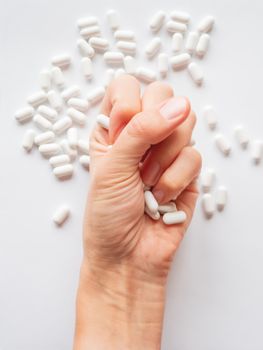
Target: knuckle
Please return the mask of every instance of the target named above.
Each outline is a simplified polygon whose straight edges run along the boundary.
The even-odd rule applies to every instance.
[[[129,119],[133,117],[138,113],[140,112],[140,106],[138,103],[137,105],[135,104],[132,105],[125,102],[119,102],[118,105],[118,113],[120,113],[125,119],[127,118]]]
[[[201,155],[195,148],[188,146],[183,149],[184,155],[186,157],[191,161],[192,167],[196,170],[194,171],[199,172],[200,169],[202,165],[202,159]]]
[[[168,96],[173,95],[173,90],[169,83],[158,81],[157,81],[148,85],[148,87],[146,88],[148,92],[156,91],[160,91],[161,90],[167,94]]]
[[[140,117],[141,116],[137,116],[137,117],[132,118],[128,125],[127,132],[132,136],[142,136],[147,134],[146,126],[145,124]]]
[[[172,175],[168,172],[163,175],[163,184],[166,189],[167,192],[175,191],[175,192],[179,191],[181,187],[180,185]]]
[[[196,122],[197,122],[197,118],[196,113],[192,110],[191,110],[189,118],[190,118],[193,126],[195,126]]]

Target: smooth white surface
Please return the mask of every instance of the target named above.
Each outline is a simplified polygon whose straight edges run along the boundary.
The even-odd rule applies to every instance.
[[[263,57],[262,41],[263,23],[262,18],[263,4],[262,0],[222,0],[218,1],[204,0],[153,1],[148,0],[127,2],[122,0],[88,2],[83,0],[66,1],[26,0],[1,0],[0,23],[0,81],[0,157],[1,161],[0,182],[0,350],[67,350],[72,348],[75,298],[81,254],[81,238],[82,220],[88,187],[88,174],[81,167],[72,181],[60,182],[52,175],[49,164],[35,150],[30,157],[23,152],[21,141],[26,127],[17,125],[13,117],[15,111],[24,105],[27,96],[38,89],[39,70],[43,70],[54,55],[66,52],[73,52],[75,57],[79,57],[76,47],[77,34],[76,19],[92,14],[99,16],[101,22],[106,22],[105,16],[109,6],[122,12],[122,28],[135,30],[141,52],[152,35],[147,29],[147,22],[158,9],[188,11],[192,15],[191,31],[203,16],[210,14],[216,16],[216,24],[211,36],[211,45],[205,59],[199,63],[205,72],[204,88],[196,88],[186,72],[168,73],[177,93],[188,95],[200,119],[195,134],[197,145],[204,155],[204,166],[214,167],[218,175],[217,185],[225,185],[229,190],[229,202],[224,212],[216,215],[212,221],[205,221],[199,205],[190,229],[175,258],[168,286],[162,350],[263,350],[262,330],[263,318],[263,249],[262,194],[263,164],[253,167],[248,151],[242,151],[235,142],[233,131],[235,125],[242,123],[253,138],[263,138],[262,93],[262,73],[261,69]],[[227,160],[220,154],[213,143],[213,133],[208,131],[200,113],[206,104],[214,104],[219,116],[219,128],[233,143],[233,152]],[[72,216],[61,230],[52,223],[52,214],[57,207],[68,203],[72,208]],[[79,64],[74,71],[66,74],[66,82],[83,82]],[[94,86],[102,83],[102,79],[95,79]],[[94,76],[101,73],[98,66]]]

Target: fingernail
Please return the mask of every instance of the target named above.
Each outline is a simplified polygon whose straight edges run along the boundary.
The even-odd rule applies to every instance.
[[[160,164],[157,162],[153,162],[144,170],[146,170],[143,177],[145,183],[149,186],[154,186],[157,181],[159,177],[160,171]]]
[[[163,117],[169,120],[172,119],[176,118],[180,116],[185,113],[185,112],[188,107],[188,100],[184,97],[179,97],[174,97],[170,99],[161,107],[160,112]]]
[[[155,192],[155,190],[152,192],[154,196],[158,203],[161,203],[164,197],[164,192],[161,190],[156,190]]]

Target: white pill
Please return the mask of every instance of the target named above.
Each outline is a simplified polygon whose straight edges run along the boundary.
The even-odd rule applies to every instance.
[[[102,127],[107,130],[109,130],[110,122],[110,118],[107,116],[103,114],[99,114],[96,119],[97,123]]]
[[[201,20],[198,25],[198,27],[197,27],[199,32],[203,32],[206,33],[211,31],[214,25],[215,20],[213,16],[207,16]]]
[[[47,94],[43,91],[39,91],[31,95],[27,98],[27,102],[35,108],[44,103],[47,101]]]
[[[72,98],[67,101],[68,106],[69,106],[78,110],[84,113],[88,111],[90,107],[89,103],[86,100],[78,98]]]
[[[183,53],[175,56],[172,56],[170,60],[172,68],[175,70],[184,68],[185,67],[188,65],[191,59],[191,56],[187,53]]]
[[[70,214],[70,210],[67,206],[63,206],[59,208],[58,208],[55,212],[53,216],[53,220],[56,225],[61,226],[68,218]]]
[[[182,48],[183,42],[183,35],[180,33],[174,33],[172,37],[172,51],[176,53],[180,52]]]
[[[191,77],[192,78],[196,85],[202,85],[204,79],[204,75],[203,71],[197,63],[193,62],[191,62],[188,66],[188,71]]]
[[[44,157],[49,158],[59,153],[61,150],[60,146],[56,143],[50,143],[46,144],[43,144],[39,146],[39,151]]]
[[[97,25],[92,26],[86,27],[80,30],[80,34],[84,39],[88,39],[95,36],[100,36],[100,27]]]
[[[69,128],[67,131],[67,135],[69,146],[74,149],[76,149],[78,145],[78,132],[77,128],[72,127],[74,128]]]
[[[72,119],[70,117],[66,116],[60,119],[54,124],[53,125],[53,132],[54,132],[58,135],[60,135],[66,131],[66,130],[72,126]]]
[[[78,110],[71,107],[67,111],[67,115],[71,118],[73,122],[81,126],[84,126],[87,118],[85,114],[79,111]]]
[[[229,142],[223,134],[217,134],[215,138],[215,142],[218,149],[226,156],[228,156],[230,154],[231,150],[231,146]]]
[[[59,67],[53,67],[51,70],[52,79],[55,85],[59,88],[63,88],[65,84],[65,80],[64,75],[62,71]]]
[[[202,195],[202,207],[206,218],[209,219],[214,215],[215,209],[215,201],[213,197],[210,193],[206,193]]]
[[[54,168],[60,166],[70,163],[70,157],[66,154],[62,154],[60,155],[54,156],[49,159],[49,161],[50,165]]]
[[[120,25],[120,18],[119,13],[115,10],[108,10],[106,15],[107,17],[108,23],[111,29],[114,31],[118,29]]]
[[[151,218],[156,221],[160,219],[160,213],[158,211],[154,213],[153,213],[146,207],[145,206],[145,210],[144,210],[147,215]]]
[[[201,35],[198,41],[196,48],[196,53],[201,59],[205,55],[208,49],[210,40],[210,36],[207,34],[205,33]]]
[[[249,137],[247,132],[244,127],[240,125],[235,128],[235,135],[237,140],[241,147],[241,148],[246,149],[249,143]]]
[[[210,129],[213,130],[217,127],[218,119],[218,117],[216,112],[213,106],[209,105],[204,108],[203,113],[205,121]]]
[[[109,43],[107,39],[99,37],[92,37],[89,39],[89,43],[93,49],[98,52],[103,52],[107,50],[109,46]]]
[[[190,20],[190,14],[186,12],[180,11],[174,11],[171,13],[171,17],[173,20],[185,23],[188,23]]]
[[[15,118],[19,123],[23,123],[27,122],[31,120],[34,114],[34,108],[33,108],[30,106],[26,107],[25,107],[19,110],[15,113]]]
[[[47,91],[50,90],[51,86],[51,75],[49,70],[44,70],[40,72],[39,80],[40,86],[43,90]]]
[[[55,140],[55,135],[52,131],[49,131],[42,133],[35,136],[34,141],[35,144],[39,146],[42,144],[51,143],[53,143]]]
[[[207,193],[211,191],[212,187],[215,182],[215,179],[216,177],[214,169],[208,168],[207,170],[206,168],[202,174],[201,179],[201,185],[203,192]]]
[[[79,140],[78,141],[78,150],[82,153],[89,155],[89,141],[86,141],[81,139]]]
[[[165,20],[166,15],[165,12],[160,10],[161,11],[156,12],[151,19],[149,23],[149,27],[151,31],[155,32],[155,33],[159,31],[163,25]]]
[[[92,79],[93,75],[93,65],[91,59],[88,57],[83,57],[81,61],[81,66],[82,72],[85,78],[89,80]]]
[[[123,41],[118,41],[116,44],[116,46],[119,50],[125,54],[130,55],[135,55],[136,51],[136,44],[135,42]]]
[[[53,169],[53,173],[56,177],[60,179],[67,178],[71,177],[73,175],[74,169],[72,164],[67,164],[60,166],[56,167]]]
[[[36,134],[34,130],[30,129],[29,130],[28,129],[24,135],[22,143],[22,147],[28,152],[30,152],[32,150],[34,143],[34,139]]]
[[[181,32],[182,33],[186,32],[187,28],[187,26],[183,23],[178,22],[174,21],[168,21],[166,24],[166,28],[169,33]]]
[[[94,89],[90,92],[88,93],[87,98],[87,99],[91,105],[92,105],[96,104],[102,100],[105,94],[105,88],[102,86]]]
[[[62,100],[60,96],[56,91],[52,90],[51,90],[47,93],[47,97],[50,104],[52,108],[53,108],[58,112],[60,112],[62,110],[63,106]]]
[[[145,204],[147,209],[152,213],[156,213],[158,210],[158,203],[153,194],[151,191],[145,191],[144,194]]]
[[[148,83],[150,83],[156,81],[157,77],[156,72],[153,71],[153,70],[142,67],[138,67],[136,70],[136,77],[143,82]]]
[[[89,170],[90,166],[90,156],[86,155],[82,155],[81,157],[80,155],[79,161],[82,166],[86,169]]]
[[[185,222],[187,218],[186,213],[183,211],[174,211],[176,212],[165,213],[163,216],[163,220],[164,224],[169,225],[180,224]]]
[[[74,97],[78,97],[79,96],[81,92],[79,86],[75,85],[73,86],[72,86],[62,91],[61,95],[64,100],[67,101],[72,98]]]
[[[124,69],[122,68],[120,68],[116,70],[115,74],[115,78],[117,78],[122,75],[126,73]]]
[[[47,119],[41,115],[40,114],[36,114],[33,119],[34,122],[37,127],[42,130],[51,130],[52,128],[52,123]]]
[[[126,73],[131,75],[135,75],[136,71],[136,62],[134,58],[135,57],[129,56],[125,56],[124,61],[124,65],[125,71]]]
[[[58,114],[56,110],[45,105],[40,105],[37,110],[39,114],[40,114],[47,119],[52,122],[54,122],[57,118]]]
[[[69,157],[72,162],[76,159],[78,153],[76,149],[73,149],[71,146],[70,148],[69,141],[66,139],[64,139],[60,141],[60,145],[64,153],[69,156]]]
[[[156,37],[152,39],[146,47],[145,52],[148,58],[152,58],[160,51],[161,45],[161,39],[158,37]]]
[[[199,34],[196,32],[189,32],[188,36],[186,40],[185,48],[186,50],[189,54],[193,54],[196,48],[199,37]]]
[[[81,55],[87,57],[92,58],[94,56],[95,52],[93,48],[87,41],[83,39],[79,39],[77,42],[77,46]]]
[[[78,28],[80,29],[91,26],[98,25],[98,21],[97,17],[91,16],[87,17],[85,17],[78,19],[77,24]]]
[[[216,204],[218,211],[223,211],[226,205],[227,201],[227,191],[226,187],[222,186],[221,186],[217,189],[216,194]]]
[[[107,69],[105,73],[105,87],[108,87],[113,79],[114,79],[115,73],[114,69],[110,69],[112,68],[108,69]]]
[[[263,141],[261,140],[256,140],[252,142],[251,147],[251,154],[253,162],[257,165],[258,164],[261,162],[263,153]]]
[[[169,202],[158,206],[158,210],[160,213],[161,214],[170,213],[168,212],[173,212],[177,211],[177,208],[175,203],[173,202]]]
[[[162,78],[163,76],[163,79],[167,75],[169,67],[169,62],[168,55],[165,53],[160,53],[158,56],[158,60],[157,62],[158,66],[158,70]]]
[[[123,53],[119,52],[109,51],[104,54],[104,61],[105,61],[107,65],[117,66],[118,65],[123,65],[124,60],[124,56]]]
[[[127,30],[117,30],[114,34],[114,38],[119,41],[134,41],[135,39],[135,35],[133,31]]]
[[[54,56],[51,61],[52,65],[57,66],[61,68],[66,68],[70,65],[71,61],[71,58],[69,54],[62,54],[60,55]]]

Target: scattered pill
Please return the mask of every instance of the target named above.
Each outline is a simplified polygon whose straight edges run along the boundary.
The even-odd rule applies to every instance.
[[[226,205],[227,201],[227,191],[226,187],[222,186],[221,186],[217,189],[216,194],[216,204],[218,211],[223,211]]]
[[[105,94],[105,89],[102,85],[101,87],[94,88],[91,92],[89,92],[87,96],[87,101],[88,99],[89,103],[93,105],[96,104],[102,100]]]
[[[166,23],[166,28],[169,33],[181,32],[182,33],[186,32],[187,28],[187,26],[183,23],[178,22],[174,21],[171,20]]]
[[[107,50],[109,46],[109,43],[107,39],[99,37],[92,37],[89,39],[89,43],[93,49],[97,52],[103,52]]]
[[[114,34],[114,38],[118,41],[134,41],[135,39],[135,35],[133,31],[127,30],[117,30]]]
[[[241,147],[241,148],[246,149],[249,143],[249,137],[247,132],[243,126],[237,126],[235,129],[235,135],[237,140]]]
[[[216,129],[218,121],[218,117],[216,112],[213,106],[209,105],[204,108],[203,113],[205,120],[209,128],[209,129],[213,130]]]
[[[69,141],[66,139],[64,139],[60,141],[60,146],[63,152],[64,153],[69,156],[71,162],[75,161],[76,158],[78,154],[77,150],[72,148],[69,144]]]
[[[156,37],[152,39],[146,47],[145,52],[148,58],[153,58],[159,51],[161,47],[161,39],[158,37]]]
[[[160,219],[160,217],[161,217],[159,212],[158,211],[154,213],[150,211],[146,206],[145,208],[145,213],[152,219],[156,221]]]
[[[31,120],[34,114],[34,108],[33,108],[29,106],[27,107],[25,107],[19,110],[15,113],[15,119],[20,123],[25,123]]]
[[[40,114],[36,114],[33,119],[34,122],[37,127],[42,130],[51,130],[52,128],[52,123],[47,119],[41,115]]]
[[[78,132],[77,128],[72,127],[67,130],[67,135],[69,146],[74,149],[76,149],[78,145]]]
[[[261,140],[254,140],[251,145],[251,154],[253,162],[257,165],[261,162],[263,153],[263,141]]]
[[[180,224],[185,222],[187,218],[186,213],[183,211],[177,211],[173,212],[165,213],[163,216],[163,220],[164,224],[169,225]]]
[[[106,70],[105,75],[105,87],[108,87],[113,79],[114,79],[115,73],[114,69],[110,68]]]
[[[228,141],[225,137],[225,136],[221,134],[217,134],[215,137],[215,142],[217,147],[221,152],[222,153],[226,156],[228,156],[229,155],[231,151],[231,147],[229,142]]]
[[[158,210],[160,213],[161,214],[170,213],[168,212],[173,212],[177,211],[177,208],[175,203],[173,202],[169,202],[158,206]]]
[[[60,119],[54,124],[53,125],[53,132],[54,132],[58,135],[60,135],[66,131],[66,130],[72,126],[72,119],[70,117],[66,116]]]
[[[75,85],[72,86],[62,91],[61,95],[64,100],[67,101],[72,98],[74,97],[78,97],[79,96],[81,92],[79,86]]]
[[[129,56],[125,56],[124,61],[124,65],[125,71],[127,74],[134,75],[136,74],[136,62],[134,58],[135,57]]]
[[[90,17],[85,17],[78,19],[77,24],[77,25],[79,29],[83,29],[83,28],[92,26],[97,25],[98,25],[98,18],[93,16],[88,16]]]
[[[47,101],[47,94],[43,91],[39,91],[33,94],[28,97],[27,102],[35,108],[44,103]]]
[[[120,25],[120,18],[119,13],[115,10],[108,10],[106,16],[107,14],[107,18],[110,28],[114,31],[118,29]]]
[[[82,57],[81,63],[82,71],[85,78],[89,80],[92,79],[93,75],[93,65],[91,59],[88,57],[84,57],[83,59]]]
[[[191,56],[187,53],[183,53],[175,56],[172,56],[170,60],[172,68],[175,70],[181,69],[187,66],[189,63],[191,59]]]
[[[201,179],[201,186],[204,193],[207,193],[211,191],[213,184],[214,186],[215,181],[215,177],[216,177],[214,169],[208,168],[207,170],[206,168],[202,174]]]
[[[107,116],[103,114],[99,114],[97,117],[97,123],[102,127],[107,130],[109,130],[110,122],[110,118]]]
[[[171,17],[173,20],[185,23],[188,23],[190,20],[190,14],[186,12],[180,11],[174,11],[171,13]]]
[[[197,85],[202,85],[204,79],[204,75],[202,70],[198,64],[194,62],[191,62],[188,66],[188,71],[191,77],[196,84]]]
[[[37,110],[39,114],[40,114],[51,122],[53,122],[57,119],[58,115],[57,111],[56,110],[45,105],[40,105]]]
[[[166,77],[168,72],[169,66],[169,59],[167,54],[165,53],[160,53],[158,56],[158,62],[157,60],[158,66],[158,70],[160,74],[161,77],[164,78]]]
[[[79,111],[78,110],[71,107],[67,111],[67,115],[71,118],[73,122],[81,126],[84,126],[86,122],[86,118],[87,119],[85,114]]]
[[[50,90],[47,94],[47,96],[49,103],[53,109],[54,108],[57,112],[59,112],[61,111],[63,107],[62,100],[59,94],[54,90]]]
[[[59,67],[53,67],[51,70],[52,79],[54,83],[59,89],[63,88],[65,84],[65,80],[64,75],[62,71]]]
[[[183,35],[180,33],[174,33],[172,37],[172,51],[175,53],[177,53],[181,51],[183,43]]]
[[[145,204],[147,209],[152,213],[156,213],[158,210],[158,203],[153,194],[151,191],[145,191],[144,194]]]
[[[89,102],[83,99],[77,98],[72,98],[67,101],[68,106],[76,109],[80,111],[81,112],[85,113],[89,110],[90,106],[89,107]]]
[[[94,56],[95,52],[93,48],[87,41],[83,39],[79,39],[77,42],[77,44],[79,51],[82,56],[92,58]]]
[[[82,155],[81,157],[80,155],[79,161],[82,166],[86,169],[89,170],[90,166],[90,156],[86,155]]]
[[[124,69],[122,68],[118,68],[115,72],[115,78],[117,78],[122,75],[126,73]]]
[[[22,143],[22,147],[28,152],[30,152],[32,149],[34,145],[34,140],[36,133],[34,130],[30,129],[25,132]]]
[[[55,140],[55,136],[54,132],[50,131],[45,131],[47,132],[44,132],[35,136],[34,141],[35,144],[39,146],[42,144],[51,143],[53,143]]]
[[[196,32],[189,32],[188,36],[186,40],[185,48],[186,50],[189,54],[193,54],[196,48],[198,42],[199,36],[200,35]],[[200,40],[199,41],[200,43]]]
[[[66,154],[60,154],[62,155],[57,155],[50,158],[49,161],[50,165],[54,168],[60,166],[70,163],[70,157]]]
[[[123,41],[118,41],[116,44],[116,46],[119,50],[125,54],[130,55],[135,55],[136,51],[136,44],[135,42]]]
[[[164,11],[159,11],[155,13],[151,19],[149,24],[150,30],[156,33],[160,30],[164,23],[166,15]]]
[[[86,27],[80,30],[80,34],[84,39],[88,39],[95,36],[100,36],[100,27],[97,25],[92,26]]]
[[[71,61],[71,59],[70,55],[66,54],[62,54],[60,55],[54,56],[51,61],[52,65],[57,66],[61,68],[66,68],[70,65]]]
[[[123,65],[124,60],[124,56],[123,53],[119,52],[109,51],[104,54],[104,60],[106,63],[106,64],[115,66],[119,65]]]
[[[39,80],[40,84],[40,87],[45,91],[46,91],[50,90],[51,86],[51,75],[49,70],[44,70],[40,72]]]
[[[136,74],[137,78],[143,82],[148,83],[150,83],[156,81],[157,77],[156,73],[152,70],[147,68],[142,67],[138,67],[136,70]]]
[[[198,41],[196,48],[196,53],[200,58],[204,57],[208,49],[210,40],[210,36],[207,34],[205,33],[201,35]]]
[[[49,158],[59,153],[61,149],[59,145],[56,143],[49,143],[45,144],[41,144],[39,147],[39,151],[44,157]]]
[[[59,208],[55,211],[55,212],[53,216],[53,220],[55,224],[59,226],[63,225],[66,220],[67,220],[70,215],[70,210],[68,206],[63,206]]]
[[[206,193],[202,195],[202,207],[206,218],[209,219],[214,215],[215,209],[215,201],[213,197],[210,193]]]
[[[64,164],[66,165],[59,166],[54,168],[53,171],[54,175],[58,178],[60,179],[69,178],[73,175],[74,169],[72,164]]]
[[[79,140],[78,141],[78,149],[81,153],[89,155],[89,142],[81,139]]]
[[[206,33],[211,31],[214,25],[215,20],[213,16],[207,16],[201,20],[197,28],[198,28],[198,31],[201,32]]]

